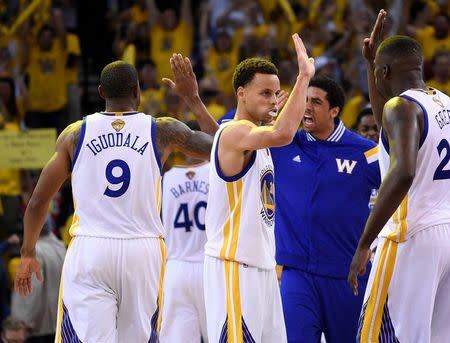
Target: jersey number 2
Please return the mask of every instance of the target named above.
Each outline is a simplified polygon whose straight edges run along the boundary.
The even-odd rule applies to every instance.
[[[438,153],[440,157],[443,150],[445,150],[445,154],[443,159],[438,166],[434,174],[433,179],[434,180],[441,180],[450,179],[450,169],[444,169],[444,168],[448,163],[450,160],[450,146],[449,142],[445,139],[442,139],[437,147]]]
[[[116,159],[109,162],[106,168],[105,172],[106,178],[109,183],[113,185],[119,185],[120,183],[120,188],[116,189],[112,189],[108,186],[104,191],[104,195],[111,197],[119,197],[123,195],[127,190],[129,186],[130,182],[130,177],[131,173],[128,165],[124,160]],[[113,173],[113,171],[116,167],[116,170],[120,170],[120,174],[116,176]]]
[[[193,225],[194,224],[190,217],[188,206],[188,203],[181,203],[179,208],[176,214],[174,222],[174,228],[185,228],[185,232],[190,232]],[[204,201],[200,201],[195,205],[193,213],[193,218],[195,222],[195,226],[200,230],[205,230],[205,224],[200,222],[199,213],[202,208],[206,209],[207,203]]]

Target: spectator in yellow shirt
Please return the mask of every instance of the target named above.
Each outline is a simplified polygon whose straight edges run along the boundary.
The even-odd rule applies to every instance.
[[[181,4],[180,15],[178,16],[174,8],[167,8],[160,12],[157,8],[154,0],[148,0],[150,15],[150,47],[150,58],[155,62],[157,69],[157,79],[160,80],[164,77],[171,77],[172,73],[168,62],[173,53],[180,53],[187,57],[191,52],[193,44],[193,32],[191,6],[191,0],[182,0]]]
[[[28,128],[56,128],[58,133],[65,127],[68,121],[67,109],[66,66],[67,54],[66,45],[66,34],[60,10],[53,9],[53,26],[48,25],[44,25],[39,32],[36,43],[31,47],[27,61],[27,72],[29,81],[28,86],[28,103],[27,112],[25,116],[25,123]]]

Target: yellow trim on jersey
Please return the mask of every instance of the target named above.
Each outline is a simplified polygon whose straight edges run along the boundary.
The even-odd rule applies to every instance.
[[[225,269],[226,292],[227,312],[228,319],[227,326],[227,337],[229,343],[243,343],[242,316],[242,311],[240,299],[239,269],[239,262],[224,261]]]
[[[103,111],[99,113],[106,114],[114,114],[116,116],[122,116],[128,113],[137,113],[137,111],[116,111],[118,112],[114,111]]]
[[[156,196],[157,212],[160,213],[161,209],[161,205],[162,201],[161,196],[161,183],[162,177],[160,176],[158,176],[156,187]]]
[[[231,262],[226,260],[224,262],[225,268],[225,272],[226,294],[226,304],[228,320],[227,321],[227,334],[228,342],[230,343],[234,343],[234,323],[233,314],[232,299],[232,295],[230,291],[230,266]]]
[[[224,237],[222,246],[220,254],[221,259],[226,260],[234,261],[236,253],[239,237],[240,224],[242,200],[242,193],[243,183],[241,178],[235,182],[229,182],[226,184],[229,203],[229,214],[226,222],[224,226]]]
[[[163,238],[159,238],[162,261],[159,284],[158,295],[158,312],[157,329],[158,337],[160,332],[162,319],[163,296],[163,284],[165,271],[166,257],[166,251],[165,244]]]
[[[63,275],[65,259],[64,261],[61,274],[59,291],[58,302],[57,322],[56,324],[55,343],[61,343],[62,341],[62,330],[63,308],[63,301],[62,297],[63,283]],[[66,252],[66,256],[74,240],[75,239],[72,239],[69,244]]]
[[[407,194],[400,205],[400,241],[398,242],[402,242],[405,241],[407,229],[407,213],[408,201],[408,197]]]
[[[392,276],[396,258],[398,243],[389,239],[386,239],[383,245],[379,262],[369,297],[369,300],[366,308],[360,341],[365,342],[377,343],[380,333],[382,316],[387,297],[387,293]]]
[[[407,194],[393,215],[393,220],[395,224],[395,231],[388,235],[388,238],[397,242],[402,242],[405,240],[407,229],[407,216],[408,198]]]
[[[207,164],[210,161],[202,161],[200,162],[187,165],[181,164],[176,164],[172,167],[175,168],[192,168]]]
[[[242,313],[240,297],[239,271],[239,265],[237,262],[233,262],[233,290],[234,302],[233,300],[235,318],[235,322],[237,339],[237,343],[243,343],[242,317]]]
[[[377,146],[365,152],[364,154],[366,158],[368,164],[369,164],[378,160],[379,147],[377,144]]]

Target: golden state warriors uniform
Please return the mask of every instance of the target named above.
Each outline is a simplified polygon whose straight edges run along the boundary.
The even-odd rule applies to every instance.
[[[160,342],[165,343],[194,342],[207,341],[206,324],[206,314],[204,302],[203,279],[204,247],[206,242],[205,223],[205,213],[207,205],[209,185],[209,163],[205,162],[197,165],[187,166],[175,166],[164,174],[162,185],[163,194],[162,209],[162,218],[166,233],[167,260],[165,271],[163,292],[164,296]]]
[[[205,247],[205,269],[204,274],[205,299],[208,322],[207,321],[209,342],[286,342],[286,335],[275,265],[274,214],[274,171],[270,151],[266,149],[253,151],[249,163],[241,173],[232,177],[223,176],[218,161],[218,144],[222,132],[228,125],[235,125],[235,120],[221,125],[215,136],[211,154],[209,199],[206,214],[206,232],[208,240]]]
[[[97,113],[87,116],[83,121],[79,141],[74,154],[72,166],[72,185],[75,211],[70,233],[74,237],[68,250],[64,264],[61,285],[57,332],[57,340],[64,342],[80,341],[85,342],[156,342],[159,327],[158,312],[161,302],[164,254],[163,229],[159,215],[161,194],[160,189],[161,173],[159,157],[155,145],[155,120],[150,116],[136,112],[120,113]]]
[[[358,338],[360,342],[447,342],[450,337],[450,328],[447,321],[450,316],[450,142],[450,98],[442,92],[431,88],[427,90],[409,89],[399,96],[419,104],[424,114],[424,126],[417,157],[415,178],[406,196],[399,207],[380,233],[378,246],[366,291],[359,327]],[[379,158],[382,177],[389,171],[390,162],[388,142],[382,132]]]

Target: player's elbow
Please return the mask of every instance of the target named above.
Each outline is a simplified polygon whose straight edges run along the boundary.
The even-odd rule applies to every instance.
[[[415,168],[410,168],[404,167],[406,168],[399,168],[398,174],[398,182],[402,185],[408,188],[410,187],[414,180],[415,176]]]
[[[273,138],[273,146],[282,146],[287,145],[291,143],[294,137],[296,130],[288,129],[284,130],[277,131]]]

